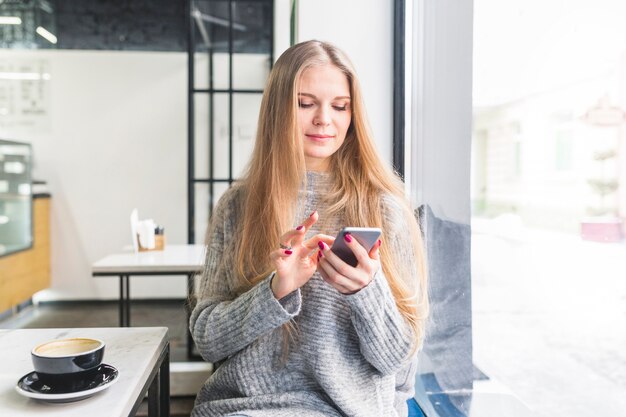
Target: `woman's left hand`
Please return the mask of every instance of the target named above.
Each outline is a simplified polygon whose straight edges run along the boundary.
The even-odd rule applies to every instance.
[[[353,294],[365,287],[370,283],[381,266],[379,257],[380,239],[369,252],[353,237],[348,232],[344,237],[346,245],[352,250],[358,262],[356,267],[352,267],[337,256],[326,243],[319,241],[318,263],[317,270],[325,281],[343,294]]]

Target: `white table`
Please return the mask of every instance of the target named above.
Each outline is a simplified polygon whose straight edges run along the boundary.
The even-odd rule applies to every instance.
[[[167,337],[167,327],[138,328],[34,329],[0,330],[0,416],[13,417],[41,416],[52,417],[121,417],[134,416],[147,391],[148,393],[149,416],[169,416],[169,343]],[[103,363],[113,366],[119,370],[118,381],[108,388],[86,399],[71,403],[55,404],[24,397],[15,390],[16,383],[20,378],[33,370],[30,352],[33,347],[45,341],[70,337],[88,337],[102,339],[106,344]]]
[[[166,245],[164,250],[160,251],[135,252],[128,252],[109,255],[99,260],[92,265],[92,273],[93,277],[118,276],[120,285],[119,310],[120,327],[130,327],[130,287],[129,282],[131,276],[180,275],[187,275],[187,296],[192,295],[194,287],[194,276],[202,271],[204,267],[205,245],[191,244],[187,245]],[[192,345],[191,336],[188,332],[188,356],[192,355]]]

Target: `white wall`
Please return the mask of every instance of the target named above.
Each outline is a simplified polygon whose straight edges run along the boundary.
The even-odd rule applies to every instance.
[[[84,51],[4,51],[1,59],[13,62],[32,59],[48,61],[51,75],[49,95],[50,124],[44,129],[17,128],[0,130],[0,135],[32,143],[34,148],[35,178],[46,180],[52,194],[51,217],[52,288],[39,294],[37,300],[113,298],[118,296],[118,279],[91,277],[90,266],[97,259],[130,244],[129,217],[131,210],[137,207],[141,218],[149,217],[165,227],[168,243],[186,243],[186,140],[187,57],[185,53],[106,52]],[[155,278],[133,278],[131,286],[132,297],[185,297],[186,282],[184,278],[159,277]]]
[[[367,111],[378,149],[385,160],[392,162],[392,141],[393,125],[392,121],[393,101],[393,1],[367,0],[301,0],[299,3],[297,41],[314,39],[331,42],[345,51],[354,65],[362,87]]]

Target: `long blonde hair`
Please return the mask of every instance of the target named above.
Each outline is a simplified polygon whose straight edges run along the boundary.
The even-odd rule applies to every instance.
[[[325,211],[326,215],[340,215],[351,226],[386,227],[383,209],[383,196],[391,194],[400,202],[404,217],[409,225],[408,233],[412,239],[418,271],[406,270],[407,260],[396,259],[383,243],[380,251],[382,267],[400,312],[414,330],[417,348],[422,342],[425,322],[428,311],[426,262],[421,234],[404,193],[403,183],[378,156],[366,119],[360,87],[351,63],[342,51],[330,44],[318,41],[308,41],[292,46],[281,55],[270,73],[261,104],[257,134],[253,155],[242,181],[245,197],[240,233],[241,239],[237,244],[237,267],[242,293],[272,273],[273,267],[268,255],[274,249],[281,235],[293,226],[297,196],[306,172],[304,154],[297,121],[298,99],[298,83],[303,72],[310,67],[322,65],[334,65],[346,75],[350,86],[352,118],[344,143],[331,158],[330,170],[334,178],[334,187],[329,191],[327,200],[332,203]],[[419,278],[417,283],[410,281],[416,271]]]

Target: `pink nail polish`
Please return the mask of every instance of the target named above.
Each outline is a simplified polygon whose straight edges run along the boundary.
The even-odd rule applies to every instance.
[[[304,226],[303,225],[299,225],[301,226],[296,227],[296,230],[300,231],[301,230],[302,230]]]
[[[317,260],[321,259],[321,258],[323,255],[321,251],[319,251],[318,254],[317,258],[319,259]]]
[[[310,217],[313,217],[317,211],[316,209],[315,211],[313,211],[310,215]]]
[[[291,250],[286,250],[284,252],[286,255],[290,255],[294,252]]]
[[[379,238],[378,243],[377,241],[379,248],[382,244],[382,242]]]
[[[324,245],[325,244],[321,241],[318,242],[318,248],[319,246],[320,250],[324,250],[325,249]]]
[[[352,238],[350,234],[351,233],[345,233],[344,235],[344,239],[349,243],[353,242],[352,241]]]

